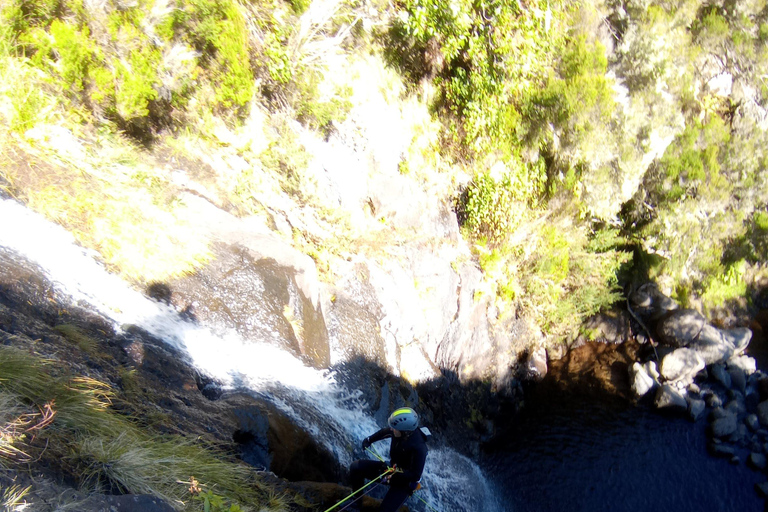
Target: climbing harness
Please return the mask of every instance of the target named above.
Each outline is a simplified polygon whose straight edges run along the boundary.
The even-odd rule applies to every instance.
[[[354,496],[370,486],[378,482],[382,478],[391,473],[394,472],[394,468],[388,468],[385,472],[353,492],[323,512],[329,512],[337,507],[343,503],[350,498]],[[350,506],[367,493],[364,493],[340,510],[343,510]]]

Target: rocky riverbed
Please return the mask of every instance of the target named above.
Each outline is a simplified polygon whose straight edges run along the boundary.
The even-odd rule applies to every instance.
[[[642,341],[653,345],[652,349],[645,349],[629,369],[630,384],[635,397],[641,400],[652,400],[656,408],[687,415],[691,421],[708,421],[709,450],[712,455],[730,460],[732,464],[747,464],[756,471],[766,472],[768,448],[768,376],[760,369],[755,358],[745,354],[753,338],[753,330],[746,326],[726,329],[716,327],[695,310],[682,308],[650,283],[641,287],[629,296],[629,308],[645,331],[638,336]],[[764,497],[768,496],[768,482],[757,484],[757,491]],[[756,324],[756,331],[761,332],[760,326]]]

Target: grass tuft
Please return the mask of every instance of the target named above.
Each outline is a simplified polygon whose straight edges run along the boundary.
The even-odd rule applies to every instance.
[[[187,487],[192,475],[205,487],[245,511],[251,507],[261,510],[287,510],[288,498],[277,499],[272,489],[258,479],[258,475],[253,469],[214,447],[196,440],[157,434],[140,427],[135,419],[117,414],[111,408],[112,391],[108,385],[89,378],[53,377],[49,374],[47,362],[13,347],[0,347],[0,458],[8,465],[19,464],[18,456],[32,450],[43,463],[59,466],[80,482],[81,487],[87,491],[150,494],[166,500],[180,510],[198,510],[199,502]],[[27,446],[25,434],[34,429],[37,441]],[[24,411],[39,409],[42,415],[29,414]]]

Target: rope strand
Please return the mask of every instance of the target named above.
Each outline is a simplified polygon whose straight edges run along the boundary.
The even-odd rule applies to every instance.
[[[350,494],[323,512],[329,512],[337,507],[348,499],[375,483],[382,478],[388,474],[394,471],[392,468],[388,468],[386,471],[360,488],[354,491]],[[354,501],[353,502],[344,507],[345,508],[351,505]]]

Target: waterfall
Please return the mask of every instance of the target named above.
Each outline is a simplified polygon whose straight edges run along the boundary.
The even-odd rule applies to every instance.
[[[331,451],[342,465],[349,465],[354,458],[350,448],[358,446],[362,439],[381,427],[366,413],[358,392],[348,390],[335,381],[333,373],[309,368],[289,353],[267,343],[244,339],[233,331],[184,321],[173,308],[149,299],[109,272],[94,258],[94,254],[77,246],[71,234],[12,200],[0,200],[0,218],[4,219],[0,232],[0,247],[11,251],[39,265],[58,293],[81,306],[95,310],[112,321],[118,333],[123,325],[134,325],[144,329],[188,356],[197,369],[231,388],[246,389],[271,402]],[[456,512],[470,509],[483,512],[500,511],[488,482],[475,462],[446,447],[431,446],[419,496],[440,512]],[[427,510],[422,501],[412,498],[407,503],[415,510]]]

